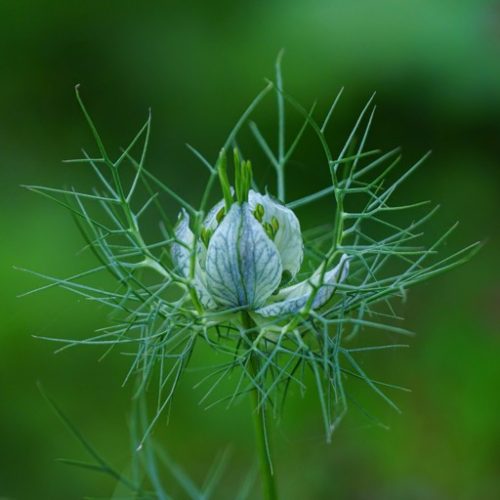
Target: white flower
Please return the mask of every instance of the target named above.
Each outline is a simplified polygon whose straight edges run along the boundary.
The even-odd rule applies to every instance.
[[[201,304],[208,309],[245,308],[266,317],[299,312],[308,302],[312,293],[316,290],[311,306],[317,308],[325,304],[332,296],[335,286],[346,279],[349,265],[347,257],[343,255],[337,266],[326,272],[316,271],[308,280],[286,287],[282,286],[294,279],[300,269],[303,257],[303,242],[298,219],[292,211],[272,197],[249,190],[248,201],[241,203],[233,202],[226,214],[224,201],[219,202],[209,213],[204,222],[195,253],[193,257],[194,234],[189,226],[189,215],[184,209],[181,213],[179,222],[175,230],[176,241],[171,248],[172,257],[179,273],[192,280]]]

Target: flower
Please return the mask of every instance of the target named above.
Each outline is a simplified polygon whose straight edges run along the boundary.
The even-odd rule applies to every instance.
[[[333,294],[335,287],[346,279],[349,268],[348,256],[344,255],[333,269],[325,272],[321,266],[311,277],[299,283],[287,286],[296,276],[301,266],[304,252],[300,224],[293,211],[267,194],[263,195],[249,188],[243,202],[233,201],[228,208],[227,199],[221,201],[213,207],[201,225],[200,237],[196,239],[190,227],[190,216],[182,209],[175,231],[176,242],[171,247],[172,258],[179,273],[187,279],[191,279],[201,304],[207,309],[243,308],[265,317],[270,317],[299,312],[313,296],[310,307],[318,308],[325,304]],[[196,250],[192,249],[197,239]]]

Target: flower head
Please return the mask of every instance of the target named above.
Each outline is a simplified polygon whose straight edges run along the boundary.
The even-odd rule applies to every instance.
[[[262,316],[278,316],[282,314],[299,312],[311,300],[310,306],[315,309],[325,304],[332,296],[336,285],[345,280],[348,272],[348,258],[343,254],[338,265],[328,271],[322,266],[308,279],[290,286],[284,286],[294,281],[300,269],[304,253],[300,224],[294,212],[268,194],[263,195],[250,188],[251,168],[249,162],[240,162],[236,155],[236,180],[241,182],[234,189],[229,186],[225,172],[225,160],[220,163],[220,175],[224,198],[212,208],[201,225],[198,239],[191,229],[189,215],[184,209],[181,213],[175,232],[176,240],[171,249],[173,260],[179,272],[186,278],[191,279],[201,304],[208,309],[241,308],[256,312]]]

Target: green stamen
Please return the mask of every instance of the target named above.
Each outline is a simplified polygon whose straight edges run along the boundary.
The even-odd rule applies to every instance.
[[[200,236],[202,241],[206,248],[207,247],[208,249],[209,242],[211,237],[213,233],[213,231],[208,228],[204,227],[201,230]]]
[[[262,223],[265,212],[264,206],[261,204],[257,204],[255,209],[253,213],[255,217],[258,221]]]
[[[216,220],[218,224],[220,224],[226,214],[226,209],[227,208],[223,207],[217,212],[216,216]]]
[[[277,218],[273,216],[271,219],[271,225],[273,229],[274,233],[274,235],[276,235],[279,229],[279,222]]]

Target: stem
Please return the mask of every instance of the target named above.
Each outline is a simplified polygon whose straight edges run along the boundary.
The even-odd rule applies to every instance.
[[[281,68],[281,62],[284,52],[282,49],[277,58],[275,67],[276,71],[277,96],[278,118],[279,123],[278,132],[278,163],[279,165],[277,170],[278,182],[278,197],[281,202],[285,204],[285,184],[284,180],[285,156],[285,108],[283,90],[283,82]]]
[[[258,390],[254,389],[252,392],[252,412],[254,425],[257,451],[258,455],[260,470],[263,496],[265,500],[277,500],[277,495],[275,481],[270,454],[268,438],[268,424],[265,411],[265,407],[261,403],[261,396]],[[259,370],[259,363],[254,356],[251,361],[251,368],[252,376],[256,376]]]
[[[256,386],[251,392],[252,412],[255,433],[256,445],[260,469],[262,491],[264,500],[278,500],[274,474],[271,460],[271,456],[269,440],[269,428],[265,405],[262,401],[262,395]],[[252,352],[251,356],[249,369],[255,385],[259,385],[256,380],[259,376],[260,366],[260,361],[257,355]],[[250,330],[256,326],[250,317],[247,312],[242,312],[242,321],[245,328]]]
[[[280,162],[277,169],[277,183],[278,199],[283,203],[285,203],[285,185],[284,166],[284,162]]]

